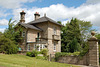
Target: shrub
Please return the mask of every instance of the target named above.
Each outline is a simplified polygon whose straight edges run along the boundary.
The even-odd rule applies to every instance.
[[[41,52],[46,58],[48,51],[48,49],[44,48],[46,49],[42,49]]]
[[[16,54],[18,50],[17,45],[15,45],[14,41],[11,41],[10,39],[3,37],[0,39],[0,52],[2,52],[8,54]]]
[[[42,56],[36,56],[36,59],[46,60],[46,57]]]
[[[39,51],[33,50],[32,52],[28,52],[27,51],[26,56],[35,57],[37,56],[38,52]]]
[[[37,50],[33,50],[32,53],[32,57],[36,57],[38,53],[38,51]]]
[[[31,52],[27,52],[26,55],[27,56],[31,56]]]

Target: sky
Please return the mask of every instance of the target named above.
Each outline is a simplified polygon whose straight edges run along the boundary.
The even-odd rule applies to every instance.
[[[86,21],[90,21],[93,25],[93,28],[97,30],[97,32],[100,32],[100,22],[99,24],[100,20],[100,0],[0,0],[0,32],[4,32],[4,31],[8,26],[7,27],[10,18],[12,18],[12,21],[16,20],[16,23],[18,23],[20,19],[20,13],[23,9],[26,13],[25,18],[25,23],[27,23],[34,20],[34,14],[35,12],[39,12],[39,13],[41,17],[44,16],[45,12],[46,14],[46,16],[56,21],[60,21],[63,23],[61,24],[66,24],[68,20],[69,22],[73,16],[73,18],[75,18]]]

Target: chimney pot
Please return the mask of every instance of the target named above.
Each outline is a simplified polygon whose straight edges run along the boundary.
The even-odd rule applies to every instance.
[[[24,12],[24,10],[21,11]]]
[[[40,16],[39,12],[37,12],[33,15],[35,16],[35,20],[39,19],[40,17]]]

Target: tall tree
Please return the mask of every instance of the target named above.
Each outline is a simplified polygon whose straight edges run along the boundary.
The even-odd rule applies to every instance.
[[[16,22],[11,20],[13,19],[10,19],[8,24],[8,28],[4,31],[4,35],[5,37],[10,39],[11,40],[15,42],[15,44],[19,44],[18,43],[22,38],[20,34],[20,33],[22,30],[20,27],[19,28],[17,24],[15,27],[14,23]],[[16,31],[15,28],[18,28]]]
[[[7,53],[8,54],[12,54],[17,53],[18,49],[17,45],[18,43],[16,39],[19,39],[21,37],[17,38],[15,37],[18,36],[16,37],[20,36],[19,33],[20,35],[19,31],[16,31],[15,33],[14,26],[14,22],[16,21],[12,22],[10,21],[13,19],[10,19],[8,24],[8,28],[4,31],[4,35],[3,33],[0,33],[1,34],[0,37],[1,37],[0,40],[0,52]]]
[[[74,47],[72,48],[75,48],[75,44],[76,45],[81,49],[81,45],[82,47],[84,45],[87,38],[88,38],[87,35],[88,37],[88,32],[90,32],[92,27],[92,24],[90,22],[84,21],[79,20],[75,18],[75,19],[72,18],[70,22],[68,22],[65,26],[61,28],[62,32],[61,34],[62,40],[61,38],[62,42],[62,46],[61,49],[62,47],[62,52],[67,52],[65,51],[70,52],[76,51],[80,49],[76,48],[76,50],[72,49],[74,50],[71,50],[73,45]],[[72,43],[75,42],[76,44]],[[77,42],[78,43],[76,43],[76,42]]]
[[[79,28],[80,26],[81,39],[81,45],[84,46],[84,44],[87,42],[85,42],[91,35],[89,33],[94,30],[96,29],[92,29],[92,25],[91,22],[78,20]]]
[[[73,17],[67,27],[67,32],[66,30],[67,34],[66,37],[67,35],[67,48],[66,46],[67,52],[71,52],[78,51],[78,48],[74,48],[77,47],[80,42],[81,44],[81,37],[80,30],[78,22],[79,21],[75,18],[74,20]],[[74,44],[74,42],[75,42],[75,43]],[[80,47],[79,46],[79,48],[80,48]]]

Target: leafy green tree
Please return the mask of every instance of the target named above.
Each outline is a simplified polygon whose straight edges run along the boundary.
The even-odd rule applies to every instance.
[[[70,23],[69,23],[67,27],[67,32],[66,30],[67,34],[68,35],[66,35],[68,40],[66,40],[70,43],[75,37],[77,39],[80,44],[81,40],[80,42],[81,37],[79,25],[76,18],[74,20],[73,17]]]
[[[61,51],[64,52],[71,52],[76,51],[81,49],[81,46],[84,47],[85,47],[86,41],[88,38],[89,34],[88,34],[92,29],[91,30],[92,26],[91,22],[83,21],[79,20],[75,18],[75,19],[72,18],[70,22],[66,22],[68,23],[63,27],[60,29],[62,30],[61,37],[61,43],[62,43],[61,47]],[[80,49],[76,48],[74,49],[76,50],[72,49],[74,50],[71,50],[73,46],[73,49],[75,46],[73,45],[77,45]],[[74,42],[76,43],[73,43]]]
[[[90,38],[91,35],[89,33],[94,30],[96,29],[92,29],[92,25],[91,22],[78,20],[79,28],[80,26],[81,39],[81,43],[80,43],[82,46],[83,48],[85,46],[86,42],[87,39]]]
[[[3,36],[2,37],[1,39],[0,37],[0,52],[8,54],[13,54],[17,53],[18,49],[16,44],[15,46],[15,43],[8,38],[7,38]]]
[[[2,34],[4,33],[0,32],[0,38],[4,35]]]
[[[70,53],[76,52],[81,50],[81,46],[78,42],[77,39],[74,38],[71,42],[72,43],[68,43],[67,46],[67,52],[72,52]]]
[[[67,51],[68,52],[74,52],[78,50],[77,45],[78,47],[78,43],[80,46],[81,41],[81,37],[80,30],[79,26],[78,21],[75,17],[75,19],[72,18],[71,22],[69,23],[67,27],[67,32],[66,30],[67,34],[66,37],[67,35],[67,49],[66,47]]]
[[[3,34],[1,33],[0,34],[1,34],[3,35],[0,35],[1,39],[0,37],[0,52],[3,52],[8,54],[17,53],[18,49],[18,44],[21,40],[22,38],[20,34],[22,30],[20,27],[19,28],[17,24],[16,26],[14,25],[15,21],[12,22],[12,19],[10,19],[8,24],[8,28],[5,30]],[[17,31],[16,29],[17,27]]]
[[[17,24],[16,26],[14,25],[15,21],[12,22],[12,19],[10,19],[8,24],[8,28],[4,31],[4,35],[5,37],[10,39],[11,40],[15,42],[15,44],[18,44],[21,40],[22,39],[21,34],[22,30]],[[17,30],[15,29],[18,28]]]

